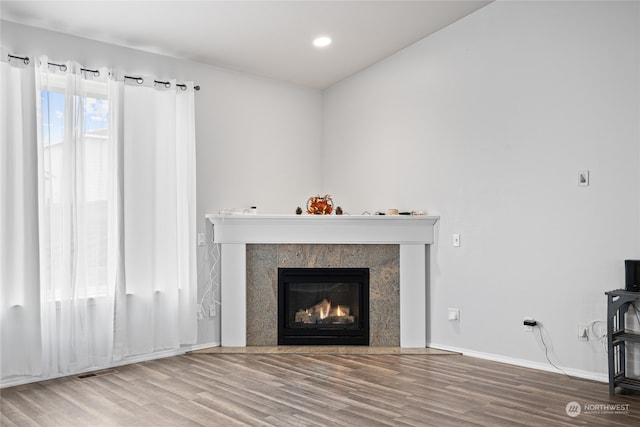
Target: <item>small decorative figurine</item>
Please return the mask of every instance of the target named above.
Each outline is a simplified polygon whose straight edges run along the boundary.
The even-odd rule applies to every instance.
[[[295,212],[297,216],[298,215],[301,215],[302,213],[302,209],[301,207],[297,207]]]
[[[324,197],[320,197],[319,195],[309,198],[307,205],[307,214],[324,215],[328,215],[332,213],[333,209],[333,202],[330,195],[326,194]]]
[[[335,211],[336,215],[342,215],[343,213],[342,207],[338,206]]]

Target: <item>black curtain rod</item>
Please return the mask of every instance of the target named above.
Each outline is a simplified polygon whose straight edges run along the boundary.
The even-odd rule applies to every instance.
[[[61,71],[66,72],[67,70],[67,65],[65,64],[60,64],[56,63],[48,62],[48,65],[58,67]]]
[[[135,80],[138,84],[142,84],[145,80],[141,77],[137,76],[129,76],[125,75],[124,78],[127,79]],[[154,83],[159,84],[161,84],[168,88],[170,87],[170,82],[166,81],[154,80]],[[187,88],[186,84],[183,84],[177,83],[176,86],[181,88],[182,90],[186,90]],[[194,85],[194,90],[198,91],[200,90],[200,86],[198,85]]]
[[[93,73],[95,77],[101,76],[100,75],[100,71],[95,69],[81,68],[79,69],[83,72],[89,72]],[[48,65],[54,66],[58,67],[61,71],[65,72],[67,69],[67,65],[65,64],[60,64],[49,62],[48,61]]]
[[[9,58],[19,59],[23,61],[26,66],[31,62],[28,56],[20,56],[9,54],[8,55]],[[50,62],[48,62],[48,65],[58,67],[61,71],[65,72],[67,69],[67,65]],[[86,72],[92,72],[97,78],[100,74],[100,71],[95,69],[81,68],[81,71]],[[136,80],[137,84],[142,84],[145,80],[141,77],[126,76],[125,74],[124,78]],[[154,80],[155,83],[165,85],[168,89],[170,86],[170,82],[164,81]],[[186,84],[175,84],[179,87],[183,90],[186,90],[187,88]],[[198,85],[194,85],[194,90],[199,91],[201,87]]]
[[[31,62],[30,61],[29,57],[15,56],[17,55],[8,54],[9,59],[10,58],[19,59],[23,61],[25,65],[27,65]]]
[[[186,90],[187,87],[186,84],[176,84],[176,86],[180,87],[184,90]],[[200,86],[198,85],[194,85],[194,90],[198,91],[200,90]]]
[[[81,68],[81,71],[84,72],[89,72],[93,73],[95,77],[99,77],[100,75],[100,71],[95,69]]]

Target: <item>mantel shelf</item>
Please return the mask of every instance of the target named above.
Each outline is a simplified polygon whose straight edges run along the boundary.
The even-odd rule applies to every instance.
[[[245,215],[207,214],[206,218],[214,225],[214,243],[291,243],[326,244],[432,244],[434,240],[433,227],[440,217],[436,216],[418,216],[346,215]]]

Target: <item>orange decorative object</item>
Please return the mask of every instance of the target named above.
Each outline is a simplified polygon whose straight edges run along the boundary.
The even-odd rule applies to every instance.
[[[307,203],[307,214],[324,215],[330,215],[333,211],[333,202],[330,195],[327,194],[323,197],[317,196],[310,197]]]

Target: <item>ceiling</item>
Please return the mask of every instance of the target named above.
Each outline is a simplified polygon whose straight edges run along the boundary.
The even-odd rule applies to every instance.
[[[8,21],[69,34],[108,43],[190,60],[320,89],[327,87],[383,59],[477,10],[491,2],[478,0],[412,1],[338,1],[334,0],[246,1],[242,0],[224,1],[205,0],[195,1],[54,1],[2,1],[0,5],[0,17]],[[331,46],[319,49],[312,46],[312,39],[319,35],[328,35],[334,40]]]

